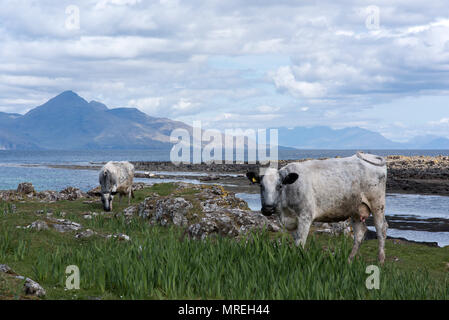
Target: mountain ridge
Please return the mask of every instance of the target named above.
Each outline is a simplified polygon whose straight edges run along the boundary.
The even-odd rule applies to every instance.
[[[110,109],[100,102],[94,101],[88,102],[73,91],[65,91],[41,105],[34,108],[23,115],[8,118],[4,115],[0,116],[0,120],[4,124],[0,130],[0,148],[7,149],[26,149],[30,148],[62,150],[67,149],[151,149],[170,148],[170,132],[175,128],[183,128],[190,131],[191,127],[183,123],[163,118],[150,117],[136,108],[124,108]]]
[[[437,136],[417,136],[406,142],[396,142],[388,139],[379,133],[358,127],[348,127],[340,129],[335,129],[325,126],[315,126],[311,127],[277,128],[279,137],[279,145],[301,149],[405,149],[432,149],[436,150],[449,148],[449,139]]]
[[[173,146],[170,142],[170,133],[177,128],[183,128],[192,133],[192,128],[183,122],[151,116],[141,111],[137,108],[109,108],[103,103],[93,100],[89,102],[69,89],[50,99],[45,103],[30,110],[23,115],[12,113],[0,112],[0,149],[7,150],[15,149],[28,150],[42,149],[53,150],[112,149],[169,149]],[[413,137],[409,142],[403,143],[390,140],[379,133],[358,127],[351,127],[336,129],[326,126],[303,127],[299,126],[294,128],[278,127],[278,145],[282,148],[313,149],[449,149],[449,139],[442,137],[430,135]]]

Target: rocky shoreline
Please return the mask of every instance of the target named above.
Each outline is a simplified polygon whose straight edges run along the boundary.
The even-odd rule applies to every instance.
[[[234,192],[220,185],[192,184],[181,182],[175,182],[175,189],[170,195],[161,196],[154,193],[139,204],[125,208],[121,213],[114,213],[113,216],[122,215],[128,219],[137,216],[147,219],[153,224],[158,224],[164,226],[172,224],[184,228],[190,237],[202,239],[212,234],[235,237],[245,233],[250,230],[266,228],[272,232],[278,232],[283,228],[276,216],[267,218],[258,211],[251,211],[246,202],[236,196]],[[0,200],[6,202],[14,202],[36,201],[42,203],[52,203],[60,201],[72,201],[81,200],[85,203],[101,205],[98,197],[94,195],[99,187],[86,192],[70,187],[58,192],[50,190],[37,192],[31,183],[20,183],[16,190],[0,191]],[[69,230],[81,231],[74,237],[81,238],[94,236],[113,237],[122,237],[126,240],[127,235],[102,235],[88,229],[81,232],[82,226],[65,219],[65,213],[59,213],[58,218],[54,217],[52,211],[36,210],[35,214],[41,218],[29,225],[17,227],[24,229],[46,230],[51,227],[63,233]],[[433,218],[432,223],[422,224],[423,220],[416,218],[411,220],[395,216],[387,218],[390,226],[396,229],[413,230],[421,230],[424,224],[427,232],[449,232],[446,219]],[[353,234],[349,220],[331,223],[314,222],[311,232],[335,235],[343,234],[348,235]],[[407,240],[403,238],[387,237],[402,242],[417,243],[437,247],[439,243]],[[99,215],[111,215],[104,212],[84,212],[83,219],[91,219]],[[141,190],[149,185],[140,182],[133,185],[133,191]],[[15,203],[11,203],[4,209],[13,214],[17,212]],[[376,233],[368,230],[366,239],[376,239]],[[372,226],[372,217],[367,220],[368,225]],[[201,214],[190,214],[193,209]]]
[[[449,156],[407,156],[393,155],[387,157],[388,178],[387,181],[387,193],[396,193],[449,196]],[[134,164],[136,171],[135,178],[168,179],[195,179],[205,183],[211,182],[223,184],[237,192],[254,192],[252,188],[249,188],[244,174],[250,170],[257,170],[260,164],[207,164],[203,163],[199,164],[180,164],[176,165],[169,161],[130,161]],[[79,169],[99,170],[104,163],[96,162],[89,165],[45,165],[52,168],[81,170]],[[301,159],[299,160],[279,160],[279,168],[291,162],[302,162],[312,159]],[[190,173],[183,176],[183,172]]]
[[[395,156],[387,156],[387,170],[388,174],[387,185],[387,193],[399,193],[449,196],[449,156],[443,156],[432,157],[426,156]],[[136,177],[145,178],[168,178],[170,172],[178,172],[207,173],[207,177],[194,175],[182,176],[176,176],[188,179],[198,178],[201,181],[214,181],[225,184],[233,184],[238,186],[243,189],[248,184],[243,174],[250,170],[256,170],[259,164],[183,164],[175,165],[170,162],[153,162],[141,161],[139,162],[133,162],[137,170],[147,172],[145,173],[136,173]],[[301,160],[279,160],[279,168],[291,162],[302,162],[311,159],[303,159]],[[168,172],[164,175],[154,174],[150,172],[162,172]]]

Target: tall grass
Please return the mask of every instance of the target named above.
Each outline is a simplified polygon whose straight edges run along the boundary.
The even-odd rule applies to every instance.
[[[8,259],[16,262],[24,260],[29,251],[30,241],[29,239],[25,239],[22,237],[18,236],[20,232],[24,232],[11,226],[1,226],[2,228],[0,231],[0,265],[4,261]]]
[[[350,265],[347,260],[351,245],[350,239],[336,238],[329,244],[330,250],[324,250],[311,238],[306,250],[293,246],[287,237],[273,240],[265,233],[252,234],[248,238],[237,241],[225,238],[210,239],[199,241],[181,237],[181,230],[153,227],[142,229],[140,237],[129,242],[99,239],[82,242],[75,247],[68,243],[63,243],[51,252],[42,248],[38,253],[33,269],[34,279],[49,286],[65,287],[65,268],[69,265],[77,265],[80,269],[82,289],[106,292],[129,299],[167,298],[172,299],[195,298],[212,299],[449,299],[449,279],[443,282],[434,281],[424,270],[414,273],[399,270],[390,262],[380,269],[380,290],[369,290],[365,287],[366,275],[366,263],[361,259],[357,259]]]

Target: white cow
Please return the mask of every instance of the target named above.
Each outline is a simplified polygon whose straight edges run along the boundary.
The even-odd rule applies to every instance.
[[[99,181],[101,188],[100,194],[103,205],[105,211],[112,211],[112,201],[115,194],[119,193],[120,201],[122,195],[128,195],[128,204],[130,204],[131,195],[133,198],[134,196],[132,189],[134,174],[134,166],[127,161],[117,162],[110,161],[103,166],[99,174]]]
[[[385,219],[385,202],[387,171],[386,162],[384,158],[370,154],[358,153],[352,157],[321,160],[313,160],[302,162],[291,163],[278,170],[269,167],[262,175],[249,171],[246,176],[254,183],[260,183],[261,191],[262,213],[268,215],[279,213],[282,222],[287,230],[291,232],[295,240],[296,245],[305,245],[312,221],[329,222],[341,221],[351,218],[354,234],[354,245],[349,258],[350,262],[357,253],[367,229],[365,219],[372,213],[379,242],[379,260],[382,264],[385,259],[384,246],[388,225]]]

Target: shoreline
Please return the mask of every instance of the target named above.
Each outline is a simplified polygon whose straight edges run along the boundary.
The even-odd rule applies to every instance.
[[[393,155],[387,157],[387,193],[431,195],[449,196],[449,156],[409,156]],[[135,178],[168,179],[194,179],[204,182],[224,184],[235,192],[246,192],[253,193],[249,183],[244,175],[248,170],[258,170],[259,164],[196,164],[190,163],[176,165],[169,161],[130,161],[136,168]],[[63,164],[21,165],[25,167],[43,166],[56,169],[87,170],[99,170],[104,163],[96,162],[91,162],[91,165],[69,165]],[[302,162],[312,159],[299,159],[295,160],[279,160],[279,168],[291,162]],[[188,175],[178,174],[184,172],[189,173]]]

